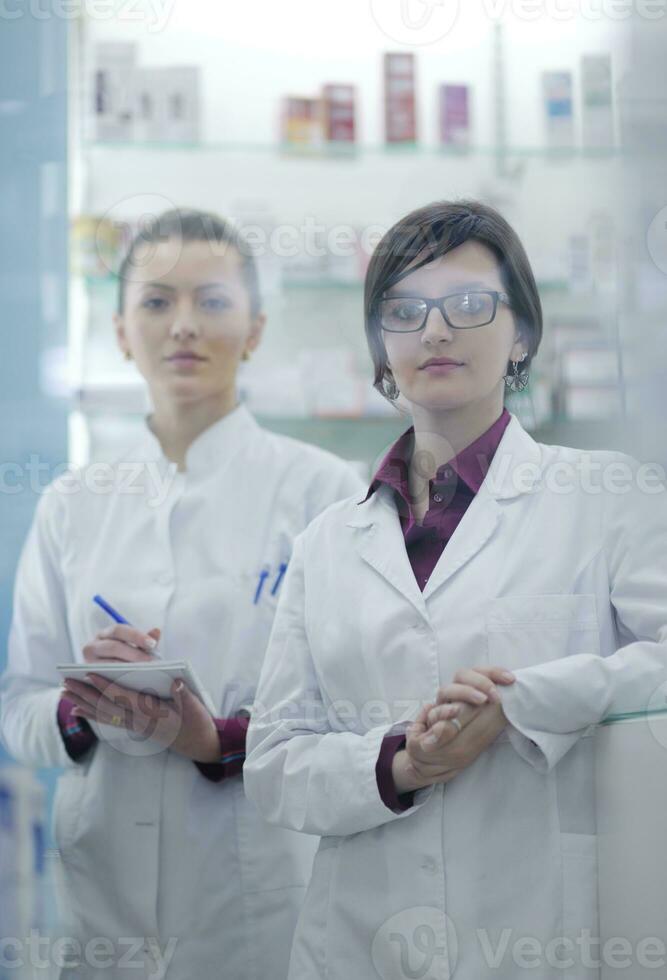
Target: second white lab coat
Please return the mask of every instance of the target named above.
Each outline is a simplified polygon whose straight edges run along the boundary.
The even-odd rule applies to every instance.
[[[251,722],[245,771],[246,791],[271,823],[322,837],[295,937],[289,980],[421,979],[514,980],[529,967],[540,980],[598,978],[599,945],[585,954],[586,930],[598,938],[593,734],[597,723],[611,712],[641,710],[661,699],[667,680],[667,491],[630,456],[610,452],[589,452],[537,443],[512,415],[483,483],[421,592],[409,563],[395,503],[384,487],[359,506],[353,498],[333,506],[298,537],[256,695],[262,706]],[[496,664],[516,672],[515,684],[498,687],[510,726],[451,782],[418,791],[413,808],[397,814],[386,807],[378,792],[375,767],[384,734],[404,730],[408,719],[463,667]]]
[[[11,754],[28,766],[64,766],[54,800],[54,834],[60,853],[68,912],[61,931],[84,949],[83,966],[73,975],[88,978],[158,977],[166,962],[168,980],[225,977],[257,980],[285,977],[292,933],[311,868],[315,840],[267,824],[244,794],[241,775],[217,784],[206,779],[191,760],[109,727],[92,725],[103,738],[76,764],[67,755],[55,717],[61,689],[56,663],[83,660],[83,646],[112,621],[91,601],[98,592],[139,628],[161,627],[160,653],[163,659],[189,659],[223,717],[251,703],[280,590],[279,566],[290,558],[293,538],[327,505],[364,487],[355,470],[332,454],[262,429],[242,404],[200,435],[187,452],[185,473],[166,460],[152,433],[113,466],[95,465],[55,482],[41,500],[19,567],[7,670],[2,683],[2,735]],[[111,957],[102,944],[86,958],[85,946],[97,938],[114,942]],[[263,588],[254,602],[264,572]]]

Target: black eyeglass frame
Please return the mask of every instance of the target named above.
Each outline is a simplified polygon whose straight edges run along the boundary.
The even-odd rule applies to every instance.
[[[421,331],[425,326],[431,311],[434,307],[438,308],[443,318],[452,329],[458,330],[475,329],[492,322],[496,318],[498,302],[501,301],[509,307],[510,299],[506,292],[494,290],[462,290],[436,298],[429,298],[418,296],[406,296],[388,297],[380,300],[378,304],[378,319],[382,330],[401,334]],[[453,324],[446,313],[443,305],[445,300],[456,296],[478,294],[492,295],[494,301],[493,310],[489,319],[483,323],[475,324],[471,326],[461,327]],[[393,300],[415,300],[426,304],[426,310],[423,321],[419,327],[408,329],[394,329],[385,327],[382,321],[382,304]]]

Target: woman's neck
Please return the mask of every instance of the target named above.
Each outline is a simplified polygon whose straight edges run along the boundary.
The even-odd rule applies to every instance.
[[[414,435],[414,448],[412,459],[414,467],[422,478],[432,479],[439,468],[461,452],[483,434],[500,416],[503,410],[502,397],[490,399],[485,403],[476,402],[453,409],[435,413],[420,406],[413,406]]]
[[[191,444],[209,427],[233,410],[238,404],[235,390],[214,398],[188,403],[179,403],[158,398],[154,399],[155,410],[148,420],[149,427],[158,440],[166,457],[177,464],[179,470],[184,470],[187,452]]]

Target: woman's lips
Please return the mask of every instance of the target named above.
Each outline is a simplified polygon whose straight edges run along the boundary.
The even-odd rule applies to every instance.
[[[456,363],[432,363],[424,366],[421,370],[431,374],[447,374],[463,365]]]

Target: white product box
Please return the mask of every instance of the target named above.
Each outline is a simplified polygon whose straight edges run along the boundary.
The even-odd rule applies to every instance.
[[[134,104],[134,73],[137,62],[137,44],[126,42],[100,42],[95,48],[92,88],[92,116],[94,121],[93,138],[100,141],[123,141],[132,139]]]
[[[582,108],[582,139],[584,147],[594,148],[599,147],[611,148],[614,144],[614,132],[612,98],[612,76],[611,59],[610,54],[582,55],[581,66]]]
[[[134,139],[138,141],[154,141],[192,143],[199,143],[201,136],[200,69],[196,66],[167,66],[169,67],[141,68],[134,71]]]
[[[542,85],[546,135],[546,143],[549,148],[559,148],[574,147],[573,102],[573,90],[572,73],[568,71],[545,71],[542,75]]]

